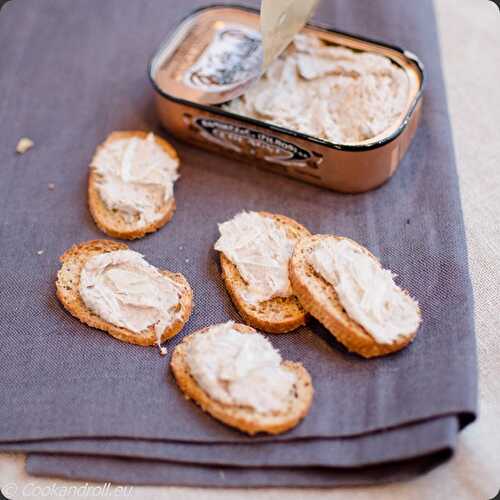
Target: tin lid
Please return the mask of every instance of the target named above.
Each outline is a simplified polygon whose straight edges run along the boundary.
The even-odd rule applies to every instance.
[[[260,20],[256,11],[246,10],[239,8],[218,6],[204,9],[191,15],[182,22],[162,47],[153,60],[152,65],[152,75],[159,87],[168,94],[194,101],[203,104],[216,104],[228,101],[241,95],[265,70],[268,66],[286,47],[298,31],[302,29],[318,0],[263,0]]]

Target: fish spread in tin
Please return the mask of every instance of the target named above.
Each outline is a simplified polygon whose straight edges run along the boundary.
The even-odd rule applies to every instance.
[[[405,72],[385,56],[369,52],[354,51],[346,47],[326,44],[318,38],[311,35],[299,34],[285,52],[271,64],[266,73],[242,96],[224,105],[224,109],[237,114],[268,122],[339,144],[355,144],[372,138],[382,133],[403,117],[407,110],[409,83]]]

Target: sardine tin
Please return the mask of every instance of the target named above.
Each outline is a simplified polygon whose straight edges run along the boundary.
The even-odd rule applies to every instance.
[[[180,139],[217,153],[246,160],[270,170],[337,191],[351,193],[363,192],[380,186],[394,174],[412,141],[421,116],[424,79],[423,65],[414,54],[400,48],[321,26],[308,24],[303,31],[317,36],[327,43],[344,46],[352,49],[379,53],[389,58],[407,73],[409,84],[407,110],[402,119],[378,136],[354,145],[337,144],[272,124],[227,112],[218,106],[201,104],[208,85],[215,85],[218,92],[224,91],[224,81],[218,81],[221,75],[197,74],[191,82],[186,79],[204,51],[216,35],[241,37],[235,41],[242,63],[239,67],[244,75],[245,64],[258,50],[251,33],[258,32],[259,15],[257,10],[241,6],[213,5],[196,10],[183,19],[160,46],[149,64],[149,77],[155,91],[156,108],[162,125]],[[238,71],[223,77],[235,80],[239,77]]]

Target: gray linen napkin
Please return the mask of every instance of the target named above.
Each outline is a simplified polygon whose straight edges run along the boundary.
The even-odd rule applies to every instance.
[[[358,467],[401,460],[454,450],[458,428],[458,423],[455,415],[398,427],[374,433],[342,438],[325,438],[288,441],[260,443],[241,443],[237,446],[238,454],[234,443],[201,443],[108,438],[94,439],[74,439],[50,440],[4,443],[0,446],[4,451],[39,452],[118,456],[211,465],[257,467],[303,467],[307,466],[336,467]]]
[[[189,9],[203,4],[193,1],[189,6],[158,0],[124,3],[117,0],[75,0],[70,9],[64,0],[29,1],[8,3],[0,12],[0,107],[2,115],[0,142],[0,241],[1,373],[0,448],[68,453],[124,455],[196,463],[225,463],[291,465],[357,466],[422,456],[435,464],[453,449],[457,430],[473,420],[476,412],[476,366],[471,294],[460,203],[432,3],[428,0],[411,7],[404,0],[323,2],[316,19],[341,29],[408,47],[422,58],[428,72],[422,123],[411,148],[394,179],[374,192],[354,196],[342,195],[291,180],[172,141],[182,158],[181,178],[176,185],[177,214],[165,229],[129,245],[155,265],[184,273],[194,288],[196,305],[193,316],[180,336],[169,343],[170,351],[183,336],[205,325],[238,317],[224,289],[213,247],[218,224],[243,209],[269,210],[294,217],[314,232],[344,234],[367,246],[400,276],[399,282],[420,301],[425,320],[414,343],[407,350],[387,358],[367,361],[349,354],[316,322],[287,335],[269,337],[285,358],[302,361],[312,375],[316,392],[312,411],[300,426],[283,436],[249,438],[209,418],[178,392],[165,360],[154,350],[125,344],[79,323],[61,308],[53,292],[59,257],[72,243],[103,237],[91,220],[86,207],[87,166],[96,145],[113,129],[158,129],[144,67],[163,37]],[[82,463],[81,476],[121,480],[126,473],[132,483],[143,462],[73,458],[71,464]],[[36,455],[27,462],[31,472],[69,475],[70,461]],[[149,482],[196,484],[204,468],[177,464],[178,476],[151,477]],[[248,472],[231,472],[235,484],[282,484],[287,468],[268,476],[263,468],[255,481]],[[35,148],[20,157],[13,152],[18,139],[26,135],[35,140]],[[150,462],[150,471],[163,468],[162,462]],[[279,454],[281,445],[294,452]],[[412,473],[423,468],[412,464]]]
[[[28,457],[26,469],[29,474],[74,479],[85,479],[99,481],[111,481],[122,484],[228,487],[328,487],[377,484],[410,479],[415,476],[426,472],[440,464],[450,456],[444,450],[442,453],[416,458],[412,460],[382,465],[359,468],[259,468],[255,469],[228,467],[200,466],[154,461],[82,456],[44,455],[33,454]]]

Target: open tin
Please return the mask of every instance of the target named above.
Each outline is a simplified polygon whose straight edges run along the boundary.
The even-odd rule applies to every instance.
[[[259,28],[259,12],[253,9],[238,6],[216,5],[196,10],[183,19],[161,45],[149,64],[149,76],[155,91],[156,106],[162,124],[180,139],[218,153],[251,161],[270,170],[338,191],[351,193],[362,192],[378,187],[393,175],[413,139],[421,114],[424,77],[422,65],[414,55],[400,48],[316,25],[307,25],[302,32],[313,34],[328,44],[344,46],[356,51],[374,52],[387,57],[404,71],[408,77],[409,87],[406,109],[399,120],[381,134],[354,145],[337,144],[269,123],[231,113],[216,105],[204,104],[208,84],[214,84],[213,75],[197,71],[196,65],[215,36],[244,37],[244,43],[238,45],[241,61],[250,61],[255,57],[258,46],[253,35]],[[239,64],[240,74],[227,75],[228,83],[232,86],[245,77],[245,67]],[[220,86],[217,90],[223,94],[225,82],[219,80],[214,83]]]

